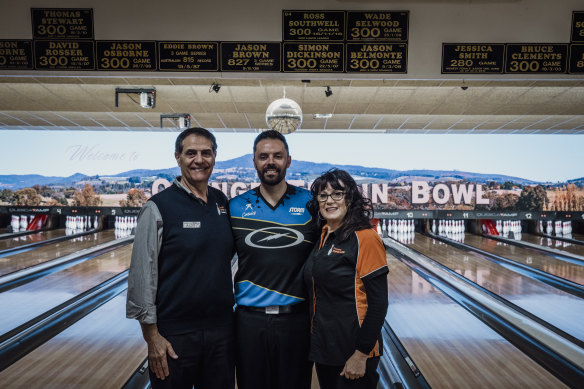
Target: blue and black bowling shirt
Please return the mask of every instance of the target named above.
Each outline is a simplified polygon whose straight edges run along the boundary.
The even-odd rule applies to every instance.
[[[271,206],[261,195],[259,187],[250,190],[232,199],[229,204],[232,227],[238,259],[238,269],[235,276],[235,297],[237,305],[257,307],[292,305],[305,301],[307,296],[302,277],[302,268],[318,237],[318,231],[306,207],[311,195],[309,191],[288,184],[286,192],[275,206]]]

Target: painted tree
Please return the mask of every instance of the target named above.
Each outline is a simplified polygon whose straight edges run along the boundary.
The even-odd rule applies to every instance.
[[[11,203],[13,195],[14,194],[12,190],[8,189],[3,189],[1,190],[0,191],[0,202],[2,202]]]
[[[128,191],[127,194],[126,199],[120,201],[119,203],[121,207],[140,207],[148,200],[144,190],[133,188]]]
[[[12,197],[12,204],[17,205],[32,206],[36,206],[41,204],[42,198],[38,192],[33,188],[24,188],[17,191],[15,191]]]
[[[496,197],[493,205],[492,210],[515,210],[519,199],[519,195],[512,193],[507,193]]]
[[[103,202],[100,196],[95,193],[92,186],[88,184],[85,184],[83,189],[76,191],[73,197],[73,206],[100,206]]]
[[[517,202],[516,209],[523,211],[539,211],[546,210],[549,205],[549,202],[546,191],[542,186],[538,185],[536,186],[527,186],[523,188],[520,196]]]
[[[552,205],[551,209],[555,211],[575,211],[582,210],[582,204],[584,204],[584,196],[578,196],[578,187],[573,184],[568,184],[564,187],[560,188],[556,188],[554,194],[554,201]]]

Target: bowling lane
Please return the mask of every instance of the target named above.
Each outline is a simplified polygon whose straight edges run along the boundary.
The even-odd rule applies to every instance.
[[[66,231],[65,229],[58,229],[54,230],[44,231],[36,233],[20,236],[12,238],[8,238],[0,240],[0,251],[17,247],[27,244],[35,243],[46,240],[63,236],[65,235]]]
[[[466,389],[471,388],[565,388],[564,384],[459,305],[436,289],[405,265],[391,256],[388,256],[389,273],[388,277],[389,301],[387,320],[420,371],[433,389],[454,388]]]
[[[79,237],[36,248],[30,251],[16,254],[0,258],[0,276],[6,274],[45,262],[49,261],[56,258],[67,255],[86,248],[105,243],[114,239],[114,230],[105,230],[100,232],[86,235]]]
[[[0,294],[0,312],[10,312],[10,315],[0,315],[0,334],[3,334],[48,310],[103,282],[117,274],[125,270],[129,267],[132,245],[130,244],[117,249],[71,267],[41,278],[19,287]]]
[[[524,248],[487,238],[482,236],[471,234],[466,234],[464,242],[469,245],[492,253],[515,261],[522,264],[535,268],[579,284],[584,285],[584,266],[562,260],[528,248]]]
[[[480,255],[458,249],[427,236],[416,234],[414,242],[407,245],[410,247],[446,266],[488,290],[502,297],[573,336],[579,339],[584,339],[584,300],[503,267],[484,258]],[[508,257],[502,249],[500,255]],[[467,239],[472,241],[473,236],[467,235]]]
[[[584,256],[584,245],[579,245],[556,239],[541,236],[530,234],[521,234],[521,240],[526,242],[539,245],[547,248],[551,248],[567,252],[569,254],[574,254]]]
[[[147,355],[146,344],[143,340],[138,322],[134,320],[125,319],[125,303],[126,293],[124,292],[45,343],[0,373],[0,380],[6,387],[27,389],[40,387],[49,388],[120,388],[133,373]]]

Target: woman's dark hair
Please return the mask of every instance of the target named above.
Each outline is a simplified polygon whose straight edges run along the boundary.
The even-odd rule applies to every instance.
[[[347,210],[343,223],[339,229],[338,232],[342,240],[348,238],[350,234],[356,231],[373,227],[370,220],[373,216],[373,209],[371,200],[362,196],[355,181],[350,174],[343,170],[333,168],[316,179],[312,184],[310,189],[312,196],[311,200],[307,203],[307,207],[311,215],[316,221],[319,228],[322,228],[325,222],[319,212],[319,202],[317,198],[318,194],[329,184],[335,190],[340,190],[345,192],[344,198]]]

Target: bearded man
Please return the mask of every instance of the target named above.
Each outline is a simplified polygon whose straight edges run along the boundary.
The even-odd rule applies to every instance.
[[[285,136],[276,131],[270,130],[261,133],[255,138],[253,160],[261,185],[232,199],[229,206],[233,233],[238,259],[238,268],[234,283],[236,303],[236,372],[238,389],[311,389],[312,364],[308,359],[310,327],[306,289],[303,284],[302,268],[318,236],[316,226],[305,206],[312,195],[309,191],[289,184],[285,181],[286,171],[292,162]]]

